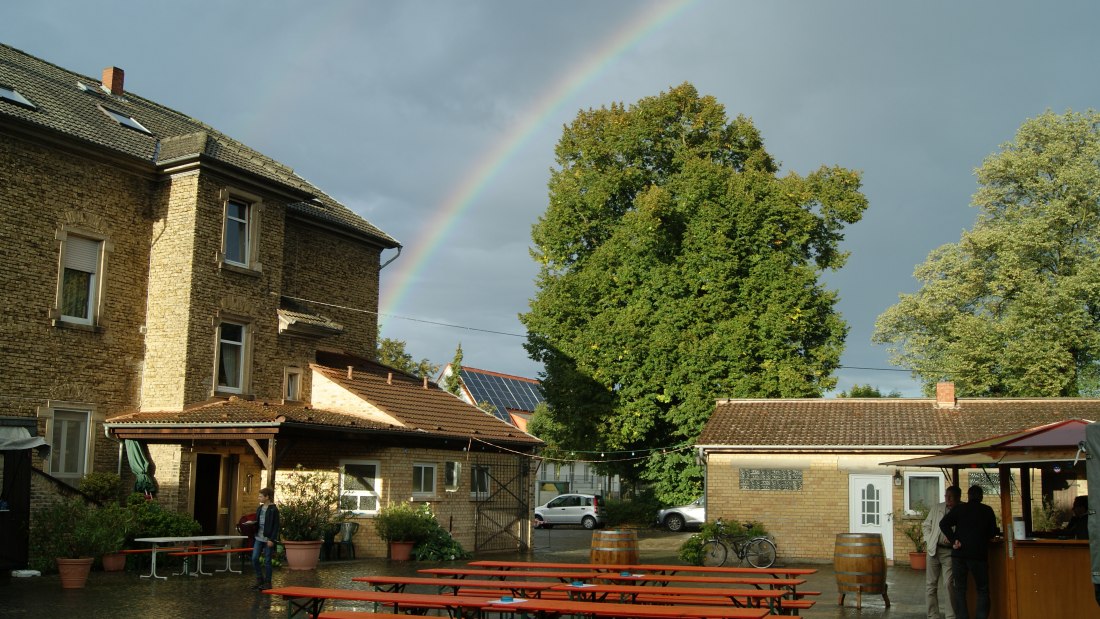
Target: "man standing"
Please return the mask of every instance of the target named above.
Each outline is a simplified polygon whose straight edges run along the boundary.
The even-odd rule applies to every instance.
[[[952,544],[953,589],[951,593],[957,619],[969,619],[967,599],[968,574],[973,576],[976,592],[975,619],[989,619],[990,597],[988,573],[988,541],[997,534],[996,518],[992,508],[982,503],[983,492],[980,486],[975,485],[968,488],[968,502],[959,505],[945,515],[939,525],[941,531]]]
[[[927,619],[955,619],[952,596],[953,587],[952,582],[953,573],[951,556],[952,550],[951,542],[944,536],[939,527],[939,523],[948,512],[955,508],[961,498],[961,489],[956,486],[950,486],[945,490],[944,501],[931,508],[922,526],[928,556],[926,572]],[[938,594],[941,580],[948,593],[945,611],[940,614]]]

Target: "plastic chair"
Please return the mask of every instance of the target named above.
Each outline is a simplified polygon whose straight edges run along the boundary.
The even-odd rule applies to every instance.
[[[342,558],[345,550],[346,549],[351,559],[355,559],[355,548],[353,538],[359,527],[359,523],[353,522],[344,522],[340,524],[340,539],[337,543],[337,551],[338,557]]]

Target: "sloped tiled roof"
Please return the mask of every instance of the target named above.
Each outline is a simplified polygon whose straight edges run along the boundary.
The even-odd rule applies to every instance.
[[[462,438],[472,437],[492,443],[503,442],[537,445],[542,441],[467,403],[429,381],[425,390],[423,380],[375,362],[356,357],[329,353],[317,353],[318,364],[311,368],[401,421],[411,429],[443,436]],[[347,366],[352,366],[352,378],[348,379]]]
[[[378,430],[393,430],[394,426],[343,413],[316,409],[301,403],[287,404],[246,400],[232,397],[227,400],[219,399],[188,407],[182,411],[163,411],[133,412],[119,415],[106,419],[109,425],[179,425],[204,426],[217,425],[227,427],[273,425],[292,423],[335,428],[358,428]]]
[[[424,389],[422,380],[380,364],[357,357],[320,352],[317,359],[326,365],[314,364],[311,368],[402,423],[395,425],[352,413],[320,409],[301,403],[285,404],[246,400],[234,397],[206,402],[178,411],[153,411],[125,413],[106,419],[108,426],[158,428],[156,427],[219,429],[274,426],[294,426],[318,429],[337,429],[404,434],[411,436],[482,441],[489,444],[528,448],[543,444],[540,440],[503,422],[430,383],[428,389]],[[352,366],[352,378],[348,378],[347,366]]]
[[[936,399],[906,399],[878,398],[858,399],[823,399],[720,400],[696,444],[724,448],[824,449],[926,447],[937,449],[986,438],[995,435],[1073,418],[1100,419],[1100,400],[1073,398],[1025,399],[958,399],[956,407],[937,407]]]
[[[67,138],[95,146],[147,164],[152,168],[197,157],[220,162],[312,197],[287,206],[291,213],[363,236],[385,247],[398,247],[397,241],[296,174],[293,169],[258,152],[193,118],[127,91],[117,97],[101,88],[99,79],[72,72],[0,43],[0,85],[16,90],[33,104],[33,108],[0,100],[0,123],[22,124],[52,131]],[[101,108],[106,108],[132,117],[149,130],[148,134],[123,126],[106,115]]]

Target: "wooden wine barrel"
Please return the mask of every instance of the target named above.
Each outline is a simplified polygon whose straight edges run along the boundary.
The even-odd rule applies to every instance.
[[[595,530],[592,536],[590,558],[590,562],[594,564],[619,565],[627,565],[639,563],[637,532],[633,530]]]
[[[861,607],[861,596],[865,593],[882,595],[889,607],[889,599],[886,593],[886,562],[881,535],[874,533],[841,533],[836,535],[834,558],[834,565],[841,605],[847,593],[857,593],[857,607]]]

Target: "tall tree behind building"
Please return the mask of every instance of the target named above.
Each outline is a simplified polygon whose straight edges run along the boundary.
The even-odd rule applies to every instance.
[[[839,249],[843,226],[859,220],[866,205],[857,172],[826,166],[805,176],[789,173],[782,176],[749,118],[727,119],[723,105],[685,84],[633,104],[583,111],[562,132],[550,181],[549,205],[533,229],[534,255],[540,267],[531,311],[520,317],[528,329],[527,351],[546,368],[543,388],[549,407],[542,427],[562,449],[618,452],[610,472],[651,480],[663,500],[689,500],[697,492],[702,473],[690,446],[720,397],[814,397],[833,387],[847,327],[835,310],[836,294],[819,283],[822,271],[842,267],[847,255]],[[633,460],[631,454],[653,453],[647,460]]]
[[[1022,124],[1012,142],[1006,144],[977,170],[978,189],[971,202],[980,211],[974,228],[963,233],[960,242],[937,247],[914,273],[922,285],[916,293],[900,295],[900,301],[878,317],[874,341],[889,344],[893,363],[913,369],[931,396],[939,379],[953,379],[959,393],[969,397],[1098,395],[1100,342],[1100,115],[1096,112],[1055,114],[1049,111]]]

